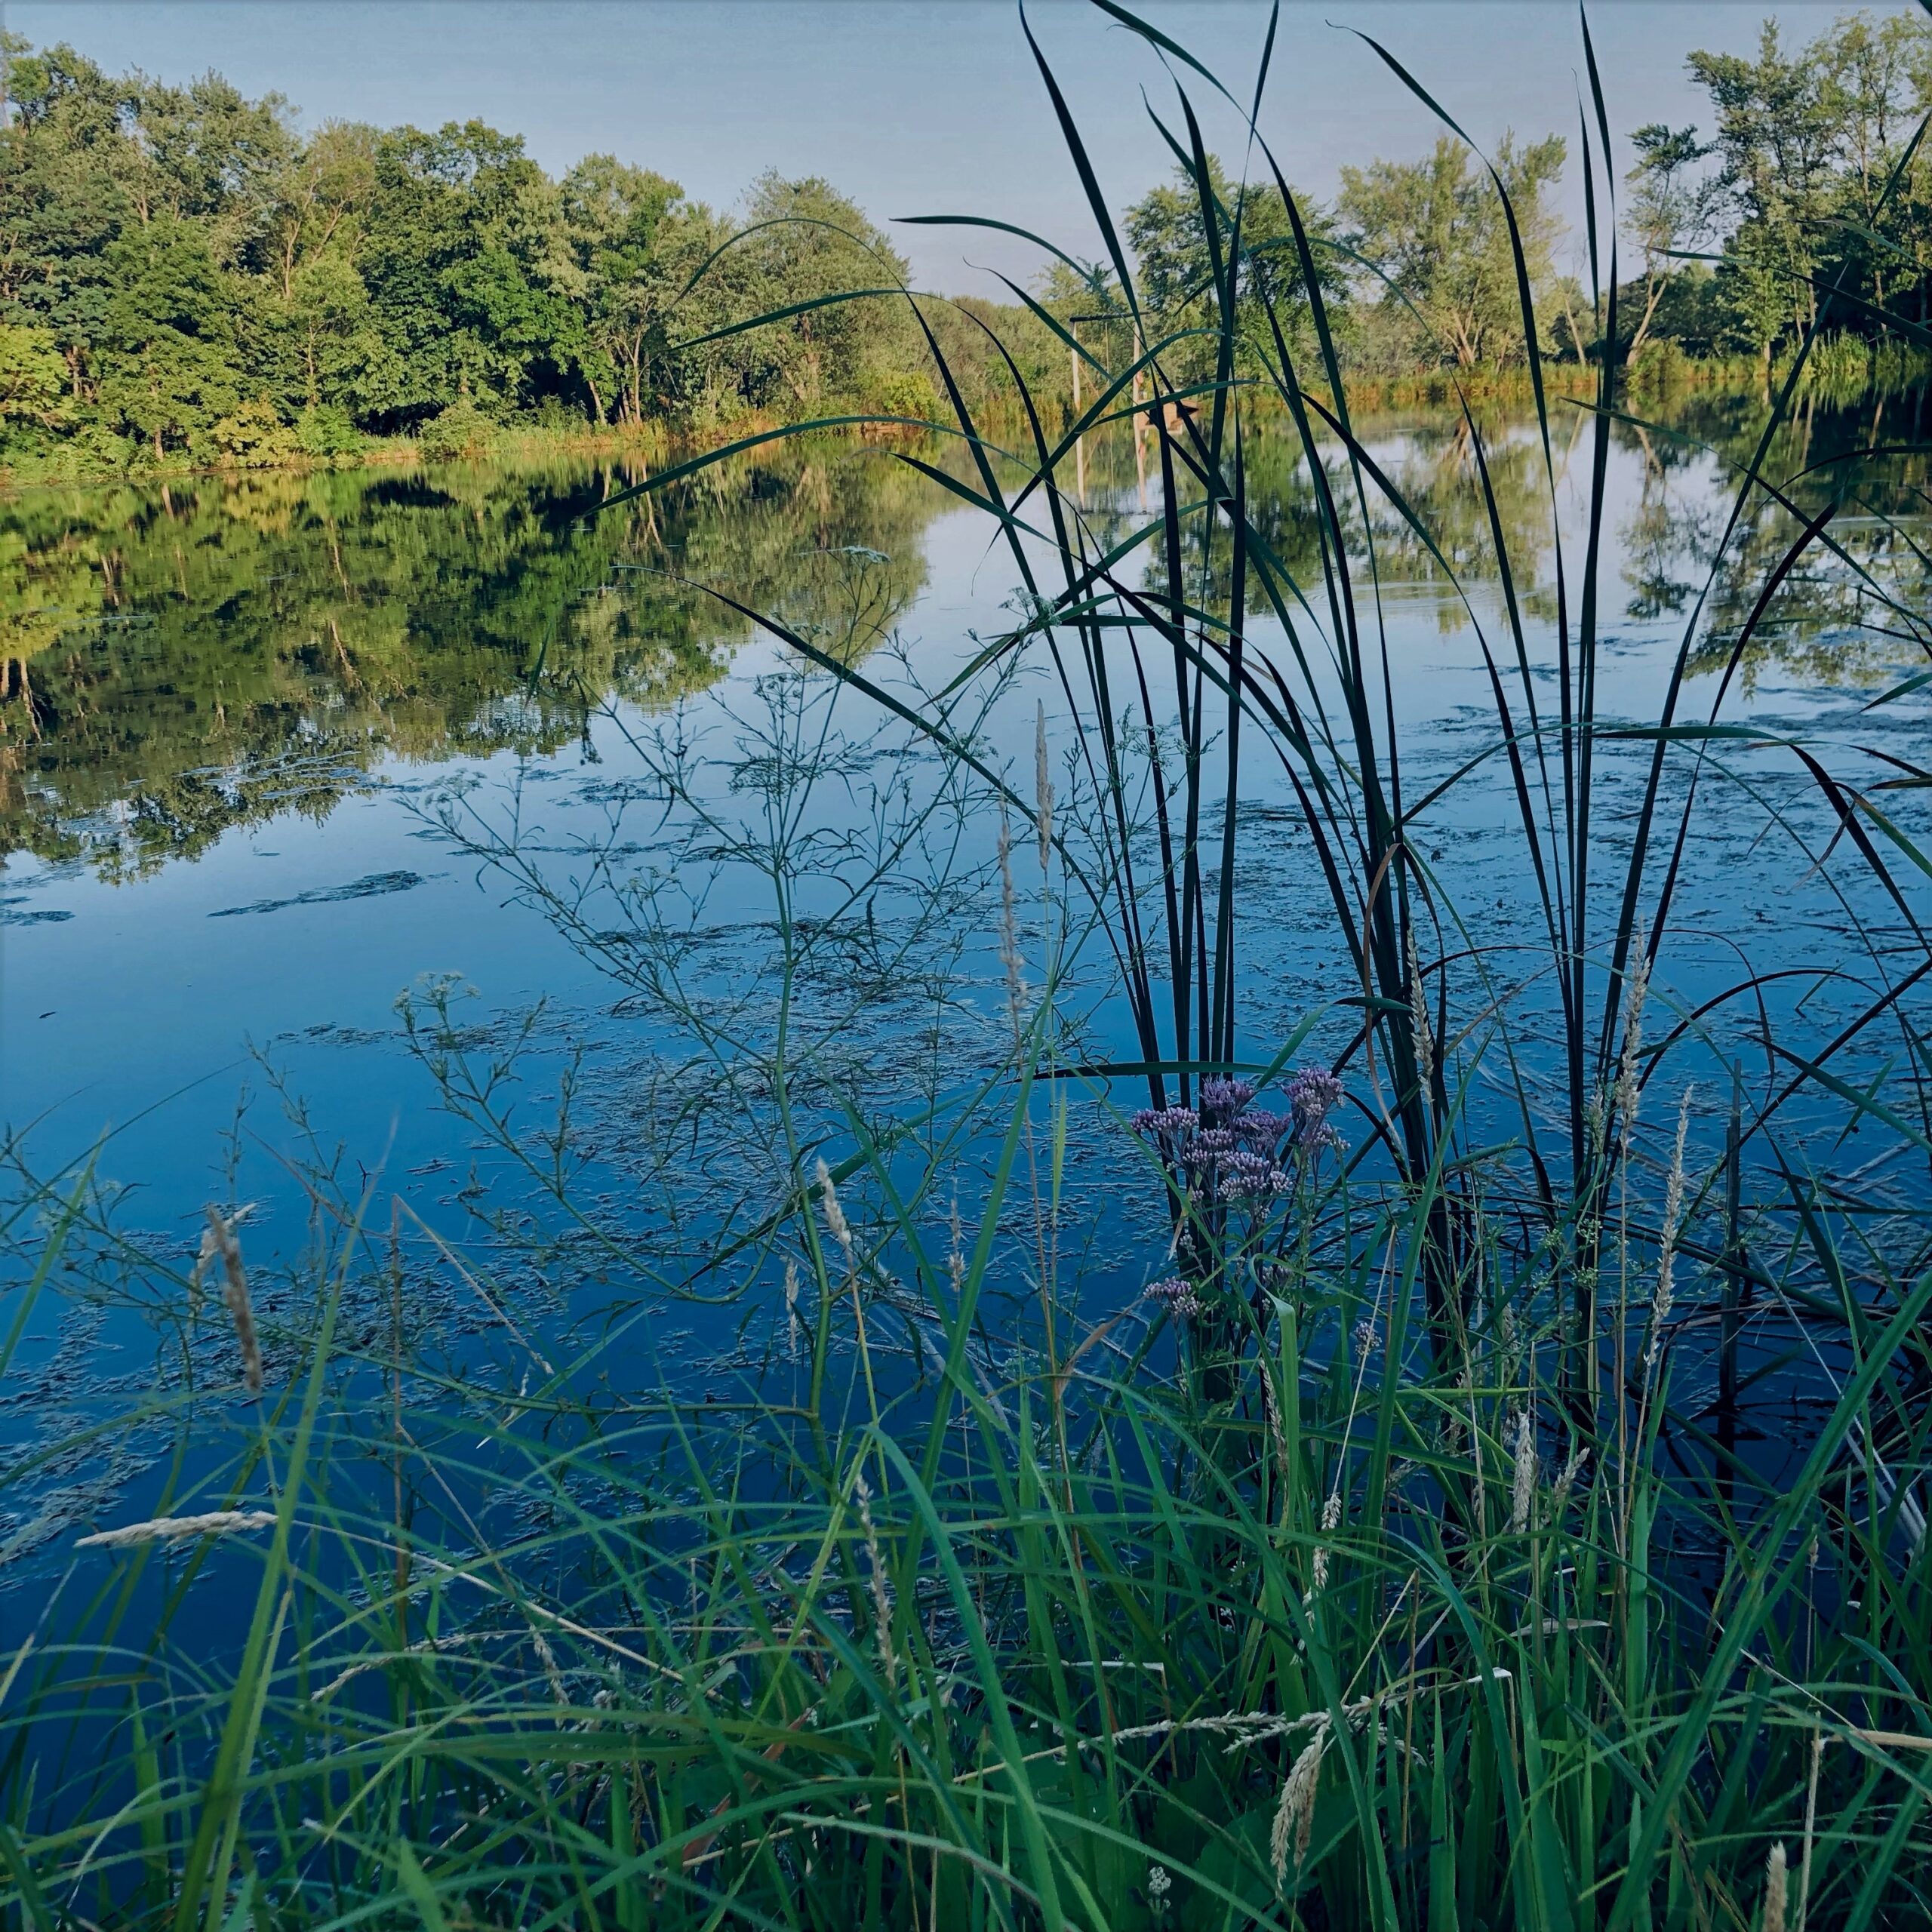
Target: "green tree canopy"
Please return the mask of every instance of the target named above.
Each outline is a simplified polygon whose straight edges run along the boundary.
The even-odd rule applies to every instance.
[[[1468,365],[1517,360],[1525,353],[1514,248],[1502,199],[1488,172],[1460,141],[1444,136],[1426,158],[1411,163],[1379,160],[1364,168],[1344,167],[1338,209],[1351,246],[1386,278],[1380,306],[1395,332],[1419,359]],[[1496,172],[1512,209],[1533,292],[1550,295],[1560,222],[1550,200],[1564,161],[1565,143],[1556,134],[1521,146],[1506,134],[1494,158]]]
[[[1126,229],[1136,257],[1140,297],[1169,331],[1205,323],[1216,303],[1215,261],[1233,274],[1240,337],[1251,354],[1273,358],[1272,326],[1278,324],[1293,352],[1310,347],[1310,308],[1300,257],[1281,192],[1273,183],[1233,184],[1218,157],[1208,155],[1206,198],[1190,167],[1178,167],[1172,182],[1155,188],[1128,211]],[[1337,325],[1343,328],[1350,285],[1345,266],[1334,254],[1332,217],[1312,200],[1296,198],[1324,300]],[[1212,345],[1203,343],[1179,357],[1179,365],[1198,374],[1203,355],[1212,359]]]

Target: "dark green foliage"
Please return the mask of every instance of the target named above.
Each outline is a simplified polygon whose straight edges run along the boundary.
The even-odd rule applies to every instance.
[[[1382,308],[1404,352],[1411,360],[1445,361],[1460,368],[1521,360],[1524,352],[1512,239],[1495,183],[1463,143],[1444,136],[1426,158],[1410,165],[1380,160],[1365,168],[1344,168],[1340,207],[1353,248],[1388,278]],[[1518,238],[1534,292],[1547,297],[1561,224],[1547,199],[1561,171],[1566,146],[1557,135],[1520,147],[1506,134],[1495,156],[1496,172],[1515,213]]]
[[[1271,309],[1299,352],[1312,352],[1315,340],[1291,229],[1281,192],[1271,181],[1231,184],[1218,158],[1208,156],[1208,180],[1218,220],[1232,244],[1238,221],[1243,362],[1266,352],[1271,340],[1266,313]],[[1124,226],[1137,263],[1140,296],[1168,332],[1211,322],[1215,295],[1215,271],[1201,195],[1188,170],[1181,168],[1172,183],[1156,188],[1128,211]],[[1306,216],[1317,248],[1315,259],[1333,324],[1346,330],[1352,274],[1332,246],[1334,223],[1318,208]],[[1194,344],[1190,358],[1212,374],[1213,343]],[[1183,349],[1177,366],[1189,366],[1190,351]]]
[[[1865,13],[1844,16],[1801,45],[1790,45],[1777,22],[1766,21],[1755,57],[1699,51],[1689,57],[1690,74],[1710,98],[1709,131],[1654,126],[1638,130],[1627,227],[1644,255],[1644,276],[1619,294],[1626,312],[1621,334],[1632,348],[1653,335],[1677,340],[1690,353],[1745,353],[1767,361],[1815,324],[1826,288],[1841,291],[1832,326],[1868,338],[1884,333],[1889,317],[1923,326],[1932,276],[1932,156],[1914,143],[1919,122],[1932,101],[1932,23],[1915,12],[1878,20]],[[1715,272],[1671,258],[1715,249]]]
[[[807,307],[857,285],[899,291],[906,267],[863,213],[823,179],[759,180],[737,217],[718,215],[661,174],[593,154],[555,181],[525,153],[521,140],[473,120],[430,131],[331,124],[300,137],[279,96],[251,102],[215,75],[176,89],[135,73],[116,78],[66,46],[37,52],[12,42],[14,122],[0,134],[0,220],[10,242],[0,266],[0,412],[11,451],[65,448],[83,471],[349,454],[361,435],[414,434],[457,407],[502,424],[697,427],[758,414],[794,418],[826,409],[924,417],[938,399],[926,338],[898,294]],[[1023,310],[983,305],[1038,377],[1050,332]],[[980,401],[1014,395],[998,355],[966,354],[985,379]],[[715,333],[747,312],[792,311],[758,331]]]
[[[371,292],[371,316],[385,351],[371,381],[367,412],[380,427],[409,427],[461,398],[511,411],[574,377],[584,347],[581,318],[547,275],[555,188],[522,151],[521,142],[473,122],[430,134],[407,128],[380,138],[358,267]]]
[[[106,252],[105,266],[111,287],[100,343],[99,405],[105,421],[151,445],[158,460],[168,445],[185,443],[196,429],[232,410],[242,379],[226,285],[211,253],[205,230],[180,217],[165,213],[126,231]]]
[[[216,74],[177,88],[137,73],[115,77],[66,45],[37,51],[12,41],[14,123],[0,135],[0,326],[14,330],[0,358],[5,454],[85,472],[349,453],[356,435],[411,435],[459,402],[500,423],[699,429],[755,416],[793,420],[821,413],[930,417],[941,398],[928,329],[975,408],[1019,407],[1015,374],[1059,413],[1076,385],[1066,326],[1118,363],[1134,337],[1112,265],[1084,274],[1057,263],[1035,291],[1053,320],[1017,305],[929,303],[921,322],[894,293],[827,298],[903,286],[906,263],[866,214],[824,179],[763,177],[731,215],[708,208],[662,174],[595,153],[553,180],[511,134],[473,119],[430,130],[331,124],[303,135],[278,94],[251,101]],[[1822,285],[1843,287],[1835,327],[1869,336],[1884,312],[1924,324],[1932,264],[1932,159],[1905,152],[1932,82],[1932,26],[1854,17],[1791,51],[1769,26],[1755,58],[1694,54],[1690,70],[1712,99],[1712,127],[1640,128],[1626,219],[1643,272],[1620,291],[1619,346],[1639,360],[1655,340],[1650,386],[1675,379],[1678,356],[1775,355],[1814,318]],[[1497,186],[1507,191],[1549,358],[1597,355],[1606,322],[1560,270],[1561,229],[1552,202],[1567,145],[1557,134],[1500,143],[1491,170],[1446,137],[1429,155],[1347,167],[1333,209],[1303,200],[1297,241],[1278,183],[1207,154],[1126,209],[1117,238],[1177,379],[1212,378],[1213,331],[1198,331],[1229,269],[1240,283],[1235,369],[1256,377],[1274,341],[1312,367],[1321,360],[1304,277],[1318,281],[1337,368],[1398,380],[1433,370],[1525,365],[1514,255]],[[319,407],[340,413],[325,437],[216,435],[245,408],[290,429]],[[1202,211],[1211,203],[1238,262],[1215,264]],[[1195,137],[1178,124],[1162,130],[1177,161]]]

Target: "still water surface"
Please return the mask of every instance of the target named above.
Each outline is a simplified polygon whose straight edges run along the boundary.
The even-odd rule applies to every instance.
[[[295,475],[23,494],[0,512],[0,1118],[44,1174],[98,1146],[98,1172],[134,1189],[123,1214],[159,1252],[192,1255],[205,1200],[260,1198],[252,1241],[294,1238],[305,1204],[279,1160],[303,1150],[398,1193],[454,1238],[533,1177],[445,1108],[397,1018],[398,994],[447,976],[469,990],[459,1008],[485,1059],[521,1041],[526,1124],[540,1118],[573,1065],[578,1184],[620,1217],[665,1097],[666,1023],[610,926],[626,879],[681,891],[707,945],[685,955],[684,989],[700,1000],[749,999],[770,905],[686,824],[673,838],[663,768],[691,746],[710,804],[756,819],[773,720],[826,699],[786,694],[786,653],[700,586],[715,586],[855,657],[887,683],[943,685],[982,636],[1010,623],[1013,568],[975,514],[877,447],[794,445],[598,515],[628,475],[608,463]],[[1721,808],[1687,854],[1676,992],[1684,1006],[1737,974],[1854,950],[1832,868],[1810,872],[1764,825],[1774,806],[1823,852],[1832,841],[1810,781],[1773,741],[1799,734],[1852,761],[1925,762],[1925,694],[1866,709],[1924,655],[1874,589],[1921,611],[1927,570],[1921,457],[1847,458],[1909,439],[1916,399],[1805,411],[1773,462],[1803,512],[1840,493],[1836,543],[1795,571],[1730,685],[1723,714],[1762,729],[1764,746],[1737,749],[1764,809]],[[1686,624],[1698,635],[1687,716],[1706,714],[1727,646],[1796,525],[1761,504],[1718,549],[1761,401],[1705,401],[1664,427],[1617,432],[1604,571],[1607,712],[1654,717]],[[918,928],[890,970],[854,924],[851,971],[879,971],[881,992],[841,1023],[854,1075],[916,1037],[953,1077],[997,1059],[1006,999],[983,889],[992,822],[963,817],[951,859],[906,853],[960,889],[894,906],[874,894],[863,918]],[[1377,508],[1383,629],[1412,796],[1496,737],[1477,635],[1456,589],[1398,516]],[[1258,771],[1238,858],[1254,1036],[1264,1050],[1315,1001],[1346,992],[1285,795]],[[1423,518],[1493,636],[1500,597],[1466,439],[1451,423],[1407,418],[1372,426],[1371,447]],[[1471,925],[1504,932],[1530,914],[1499,761],[1430,822],[1434,855]],[[1542,675],[1552,663],[1555,555],[1542,445],[1528,423],[1496,421],[1490,458]],[[1317,578],[1307,489],[1286,442],[1261,448],[1250,490],[1278,553]],[[821,780],[808,828],[849,859],[882,780],[878,749]],[[1031,783],[1035,703],[1056,689],[1044,678],[1016,685],[987,714],[988,742]],[[1139,500],[1131,445],[1095,450],[1084,476],[1095,521],[1124,530]],[[1560,512],[1573,538],[1589,446],[1555,448]],[[1857,989],[1811,986],[1805,1024],[1823,1032]],[[515,840],[525,871],[478,863],[475,837]],[[693,1130],[695,1191],[722,1156]],[[697,1255],[710,1237],[700,1216],[669,1244]],[[872,724],[847,697],[837,725],[863,737]],[[1620,781],[1607,752],[1606,823],[1616,822]],[[1128,1226],[1112,1260],[1145,1277]],[[1853,881],[1851,903],[1898,923]]]

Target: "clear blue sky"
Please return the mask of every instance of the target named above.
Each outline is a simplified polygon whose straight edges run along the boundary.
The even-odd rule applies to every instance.
[[[432,125],[475,115],[526,137],[530,152],[553,172],[598,149],[672,175],[692,195],[728,208],[762,170],[824,174],[878,218],[935,212],[986,214],[1049,235],[1078,255],[1098,253],[1097,238],[1011,5],[1000,0],[11,0],[6,23],[38,44],[66,39],[113,70],[134,66],[172,80],[217,67],[250,94],[280,90],[309,125],[331,118]],[[1574,7],[1535,0],[1334,0],[1284,5],[1263,129],[1297,186],[1326,196],[1343,163],[1421,152],[1435,137],[1429,118],[1349,26],[1382,39],[1484,145],[1503,132],[1575,134],[1581,51]],[[1604,0],[1591,18],[1614,130],[1709,118],[1683,67],[1691,48],[1751,48],[1767,14],[1801,39],[1848,8]],[[1168,170],[1139,94],[1168,106],[1174,88],[1146,45],[1078,0],[1044,0],[1031,17],[1075,106],[1109,200],[1117,210]],[[1266,8],[1251,0],[1157,0],[1140,10],[1244,93],[1266,30]],[[922,285],[952,293],[983,286],[971,263],[1029,275],[1039,258],[1020,244],[954,231],[899,228],[894,234]],[[1226,112],[1209,122],[1209,139],[1232,158],[1239,146]],[[1575,165],[1566,175],[1566,206],[1581,221]]]

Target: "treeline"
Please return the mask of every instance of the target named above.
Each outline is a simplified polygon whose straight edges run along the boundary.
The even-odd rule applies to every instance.
[[[1767,363],[1814,325],[1828,291],[1838,291],[1827,321],[1847,337],[1875,343],[1924,330],[1932,288],[1932,148],[1917,138],[1932,101],[1932,23],[1920,15],[1876,18],[1861,14],[1843,17],[1804,44],[1789,47],[1775,21],[1764,23],[1755,58],[1699,52],[1689,56],[1689,70],[1711,101],[1709,126],[1651,125],[1637,131],[1626,231],[1638,251],[1642,271],[1622,291],[1620,346],[1640,356],[1649,344],[1690,356],[1748,355]]]
[[[907,265],[864,212],[823,180],[762,177],[734,213],[715,211],[651,171],[595,154],[554,180],[509,136],[473,121],[433,131],[331,123],[304,137],[280,96],[251,100],[216,74],[180,88],[12,40],[11,124],[0,131],[0,461],[108,472],[201,463],[248,465],[350,454],[370,437],[414,436],[431,454],[476,447],[501,426],[697,430],[741,420],[844,413],[923,417],[942,407],[928,331],[977,410],[1013,407],[1020,382],[1059,408],[1071,398],[1070,330],[1118,366],[1133,350],[1125,302],[1108,269],[1056,265],[1031,293],[1054,321],[1022,303],[921,300],[918,315],[896,293],[813,306],[835,291],[898,288]],[[1641,268],[1620,291],[1616,349],[1654,372],[1685,357],[1773,357],[1815,318],[1823,288],[1844,291],[1834,320],[1853,335],[1926,320],[1932,260],[1932,149],[1910,145],[1932,94],[1932,23],[1858,15],[1790,51],[1767,23],[1755,58],[1695,53],[1689,66],[1712,103],[1710,127],[1641,128],[1626,207],[1626,245]],[[1512,238],[1486,168],[1447,138],[1421,159],[1346,168],[1333,205],[1297,199],[1345,367],[1371,377],[1506,367],[1524,356]],[[1311,346],[1300,251],[1278,191],[1235,186],[1215,163],[1216,245],[1190,180],[1156,189],[1123,214],[1144,321],[1165,333],[1185,329],[1240,218],[1242,286],[1272,300],[1250,302],[1256,351]],[[1536,294],[1545,355],[1583,364],[1607,352],[1608,319],[1584,291],[1553,205],[1565,143],[1503,140],[1495,155]],[[1166,358],[1170,375],[1190,375],[1185,343]],[[734,331],[734,322],[781,309],[783,321]]]
[[[736,217],[721,216],[659,174],[593,154],[555,180],[526,155],[521,140],[473,121],[432,131],[332,123],[303,138],[279,96],[251,101],[215,74],[178,88],[137,73],[115,78],[66,46],[34,52],[14,42],[11,125],[0,134],[0,416],[13,451],[59,441],[79,460],[116,469],[179,458],[248,463],[349,451],[365,435],[417,435],[453,451],[497,424],[641,426],[838,410],[922,416],[939,407],[925,337],[903,299],[888,296],[803,312],[780,326],[718,336],[734,320],[844,288],[894,288],[907,266],[863,212],[822,180],[761,179]],[[980,325],[992,322],[1029,383],[1066,387],[1066,352],[1037,318],[971,301],[926,305],[948,359],[984,403],[1014,391],[1014,375]]]
[[[1609,305],[1598,307],[1583,283],[1580,238],[1567,238],[1552,201],[1567,157],[1563,139],[1502,140],[1491,157],[1516,217],[1517,242],[1534,292],[1542,352],[1558,361],[1595,363],[1612,349],[1655,379],[1684,361],[1770,362],[1814,328],[1827,291],[1837,291],[1822,368],[1835,376],[1897,373],[1932,321],[1932,138],[1917,139],[1932,103],[1932,23],[1920,14],[1878,18],[1844,15],[1806,43],[1789,46],[1774,20],[1764,24],[1755,57],[1694,51],[1687,66],[1711,103],[1709,123],[1638,128],[1622,210],[1623,260],[1637,266],[1618,288],[1614,346]],[[1462,143],[1444,137],[1423,159],[1345,167],[1332,208],[1299,201],[1347,370],[1395,379],[1434,370],[1504,368],[1524,358],[1515,250],[1489,172]],[[1152,194],[1128,214],[1143,298],[1170,316],[1211,289],[1213,269],[1194,188],[1189,183]],[[1273,281],[1297,323],[1287,216],[1272,187],[1237,196],[1217,171],[1224,251],[1238,202],[1250,287]]]

